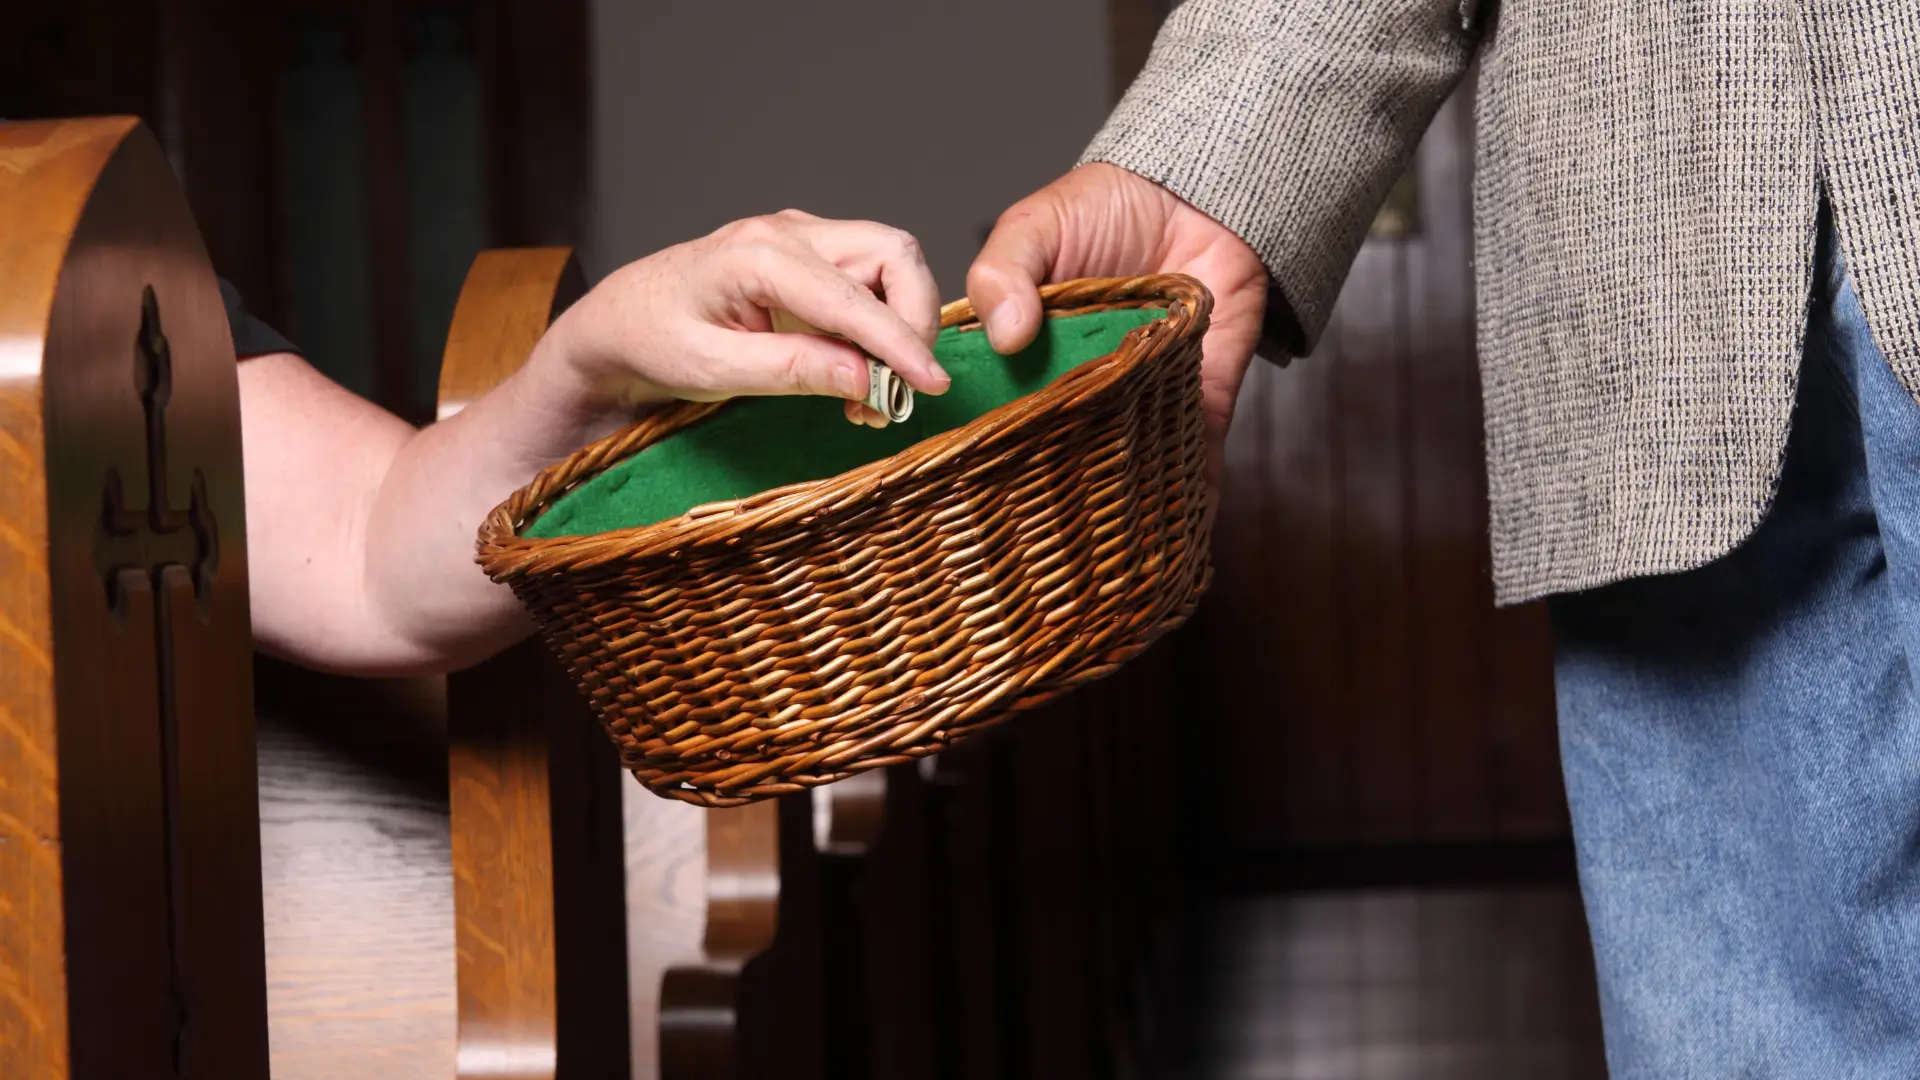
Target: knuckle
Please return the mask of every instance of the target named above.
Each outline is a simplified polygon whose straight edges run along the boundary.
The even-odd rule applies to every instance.
[[[786,386],[804,393],[817,393],[826,389],[827,380],[823,372],[823,366],[810,350],[796,347],[784,353],[779,373]]]
[[[984,255],[982,260],[973,265],[969,273],[968,280],[971,289],[1006,290],[1012,288],[1008,269],[1002,264]]]
[[[732,242],[745,245],[771,243],[779,234],[779,229],[770,218],[759,216],[740,220],[729,226],[730,234],[727,238]]]
[[[924,261],[922,245],[916,236],[911,233],[901,229],[890,229],[890,237],[897,251],[903,256],[915,262]]]
[[[709,364],[697,364],[690,367],[679,380],[681,395],[694,400],[707,399],[717,395],[728,380],[724,379],[717,365]]]
[[[989,275],[987,270],[984,266],[977,264],[970,269],[965,282],[966,295],[985,304],[991,294],[997,295],[998,285]]]
[[[1028,204],[1028,200],[1024,199],[1011,205],[1001,212],[996,219],[994,226],[996,230],[1014,227],[1031,216],[1033,211]]]
[[[836,286],[836,301],[841,310],[850,316],[866,310],[869,304],[877,303],[872,293],[850,279],[840,278]]]
[[[763,279],[773,273],[780,257],[779,249],[767,241],[755,239],[740,242],[734,246],[733,251],[740,266],[746,273],[758,275]]]
[[[993,233],[1017,237],[1043,229],[1054,213],[1036,196],[1030,196],[1007,208],[996,218]]]

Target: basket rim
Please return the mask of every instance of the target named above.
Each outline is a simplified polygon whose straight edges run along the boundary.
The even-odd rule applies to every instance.
[[[611,563],[732,544],[755,532],[862,502],[874,489],[904,480],[1079,405],[1165,350],[1165,346],[1206,331],[1212,306],[1211,294],[1199,280],[1181,273],[1131,277],[1085,278],[1040,287],[1043,316],[1104,309],[1150,307],[1163,300],[1168,315],[1131,330],[1112,352],[1081,364],[1041,389],[1001,405],[963,425],[836,476],[792,484],[737,499],[701,504],[678,516],[650,524],[580,536],[528,538],[519,533],[537,515],[582,484],[656,442],[724,408],[729,402],[682,402],[655,411],[546,468],[491,511],[478,531],[476,560],[493,581],[507,583],[534,574],[588,570]],[[942,307],[941,328],[966,327],[979,322],[970,300],[962,298]]]

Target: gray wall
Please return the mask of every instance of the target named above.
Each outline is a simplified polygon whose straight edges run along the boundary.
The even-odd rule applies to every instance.
[[[741,217],[793,207],[825,216],[873,219],[907,229],[919,237],[948,300],[963,294],[965,271],[988,226],[1008,204],[1070,167],[1109,110],[1107,0],[975,0],[967,4],[898,0],[823,0],[776,3],[769,0],[596,0],[593,50],[596,122],[596,216],[585,258],[590,276]]]

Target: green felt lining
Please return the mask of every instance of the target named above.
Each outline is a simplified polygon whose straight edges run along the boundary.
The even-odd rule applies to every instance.
[[[982,331],[951,329],[941,332],[933,351],[953,380],[948,392],[937,397],[917,393],[912,415],[906,421],[877,430],[847,422],[839,400],[820,397],[765,397],[737,400],[712,416],[637,453],[565,495],[523,531],[531,539],[592,535],[664,521],[706,503],[738,499],[793,483],[829,478],[891,455],[935,435],[957,428],[1000,406],[1040,389],[1080,364],[1112,353],[1130,330],[1166,315],[1163,308],[1118,310],[1050,318],[1034,344],[1010,358],[995,354]]]

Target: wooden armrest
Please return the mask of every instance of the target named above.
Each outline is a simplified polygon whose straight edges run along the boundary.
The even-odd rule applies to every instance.
[[[485,250],[476,257],[458,299],[441,365],[436,415],[441,420],[453,415],[486,393],[523,365],[550,322],[586,292],[584,277],[570,247]]]
[[[536,640],[448,678],[449,780],[455,891],[458,995],[458,1074],[462,1077],[536,1076],[625,1077],[628,1066],[624,868],[621,845],[621,775],[612,744],[559,666]],[[449,417],[520,368],[552,319],[584,292],[584,280],[569,248],[485,251],[475,260],[458,301],[441,370],[438,416]]]

